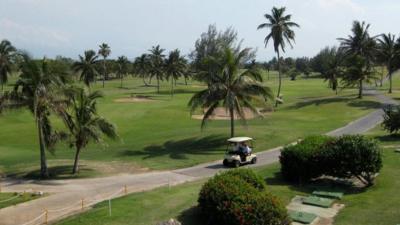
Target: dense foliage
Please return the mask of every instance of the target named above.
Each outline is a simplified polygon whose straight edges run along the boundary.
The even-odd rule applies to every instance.
[[[386,130],[391,133],[397,133],[400,129],[400,106],[387,105],[384,109],[383,109],[385,113],[384,116],[384,120],[382,124],[382,125],[384,128]]]
[[[324,170],[325,165],[321,163],[322,155],[322,147],[329,141],[333,139],[326,136],[310,136],[295,145],[291,145],[287,146],[282,150],[280,158],[281,167],[281,171],[284,177],[292,181],[305,182],[313,178],[319,177],[324,173],[325,169]]]
[[[285,206],[275,197],[265,191],[265,185],[260,183],[261,179],[252,170],[234,170],[216,175],[204,184],[200,192],[198,201],[201,209],[209,224],[241,225],[248,224],[273,225],[285,225],[290,223]]]
[[[282,151],[280,158],[282,175],[287,179],[293,181],[305,182],[319,177],[325,175],[341,178],[357,178],[363,183],[368,186],[373,184],[375,176],[380,170],[382,166],[382,160],[378,144],[372,140],[360,135],[346,135],[338,138],[334,138],[323,136],[313,136],[305,139],[296,145],[292,145],[285,147]]]

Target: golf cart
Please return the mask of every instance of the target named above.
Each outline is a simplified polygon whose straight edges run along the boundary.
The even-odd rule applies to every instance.
[[[227,140],[227,149],[224,157],[223,164],[224,166],[229,167],[238,167],[245,164],[256,164],[257,160],[257,156],[256,155],[252,153],[248,154],[244,154],[240,152],[240,150],[238,146],[243,145],[247,145],[252,149],[253,149],[252,144],[253,139],[249,137],[234,137]]]

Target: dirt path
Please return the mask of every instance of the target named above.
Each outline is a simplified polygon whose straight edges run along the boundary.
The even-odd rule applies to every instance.
[[[174,185],[202,178],[211,176],[224,169],[220,160],[215,162],[207,163],[188,168],[176,170],[159,172],[152,172],[140,174],[127,174],[101,178],[69,180],[45,181],[37,181],[5,180],[0,183],[4,192],[42,191],[51,195],[11,207],[0,209],[0,225],[29,225],[42,224],[45,220],[47,210],[48,221],[55,221],[72,214],[81,212],[82,208],[82,198],[84,207],[106,200],[112,197],[120,196],[129,193],[137,192],[167,185]],[[362,133],[374,127],[382,121],[383,110],[377,110],[359,119],[354,121],[343,127],[328,133],[328,135],[336,136],[346,134]],[[266,151],[257,153],[258,157],[258,166],[268,165],[277,162],[279,158],[281,147],[277,147]],[[374,95],[383,104],[393,104],[397,102],[373,90],[367,90],[367,94]]]

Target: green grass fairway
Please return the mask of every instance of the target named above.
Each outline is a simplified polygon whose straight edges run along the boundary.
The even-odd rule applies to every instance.
[[[98,103],[99,113],[117,125],[122,141],[109,142],[107,146],[91,145],[83,151],[81,156],[83,168],[89,175],[108,174],[120,172],[133,172],[139,168],[162,169],[182,168],[221,158],[225,147],[225,141],[229,134],[229,121],[211,121],[203,132],[200,129],[200,121],[191,118],[187,106],[188,101],[194,93],[205,88],[200,83],[193,83],[186,87],[180,80],[173,98],[169,94],[169,83],[162,82],[161,94],[156,94],[156,87],[143,87],[140,79],[127,78],[124,84],[124,88],[119,88],[119,80],[106,82],[106,88],[101,89],[101,82],[97,82],[94,89],[103,90],[105,97]],[[379,103],[374,98],[370,96],[360,100],[356,99],[357,90],[346,89],[337,96],[330,90],[322,79],[311,78],[294,81],[284,80],[283,89],[285,104],[264,118],[249,120],[247,128],[240,126],[238,121],[236,128],[237,135],[250,136],[256,138],[255,147],[256,151],[264,150],[291,142],[307,135],[323,133],[342,126],[353,120],[358,118],[379,107]],[[34,174],[39,164],[39,155],[36,132],[33,118],[28,111],[12,111],[0,116],[1,131],[0,136],[0,172],[21,176],[28,171]],[[48,154],[49,164],[60,166],[57,170],[66,170],[66,166],[70,166],[74,151],[70,149],[64,144],[59,144],[54,155]],[[129,97],[131,95],[147,95],[154,101],[129,103],[117,103],[116,99]],[[271,86],[275,91],[277,82],[276,74],[272,72],[271,79],[266,81],[266,85]],[[59,121],[56,126],[64,127]]]
[[[383,152],[383,162],[384,166],[374,186],[365,191],[357,189],[346,188],[342,186],[331,186],[331,184],[314,184],[299,186],[287,183],[281,179],[279,172],[279,165],[275,164],[267,167],[257,169],[258,173],[266,178],[268,189],[275,195],[280,197],[285,204],[288,204],[293,197],[297,195],[310,195],[315,189],[331,191],[341,191],[345,193],[344,197],[340,202],[346,205],[335,219],[335,225],[352,225],[356,224],[369,225],[383,225],[398,224],[400,219],[400,212],[399,208],[400,196],[397,191],[400,189],[400,180],[398,174],[400,170],[400,154],[394,152],[394,147],[400,144],[400,137],[394,138],[388,136],[377,128],[369,134],[382,142]],[[198,216],[198,209],[194,207],[197,203],[198,192],[204,180],[172,187],[170,191],[167,187],[146,192],[133,194],[112,201],[112,216],[108,215],[108,202],[101,203],[97,205],[92,209],[82,214],[66,219],[57,224],[64,225],[81,225],[85,224],[98,225],[140,225],[155,224],[160,221],[166,220],[170,218],[177,218],[183,222],[183,225],[199,225],[204,224]]]
[[[19,196],[13,193],[0,193],[0,209],[28,201],[38,198],[38,196],[33,196],[29,193],[25,193]]]

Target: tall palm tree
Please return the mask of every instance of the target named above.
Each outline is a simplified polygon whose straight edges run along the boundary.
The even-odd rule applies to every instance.
[[[40,174],[42,178],[48,178],[49,176],[46,157],[46,150],[52,150],[56,142],[62,137],[61,133],[53,131],[52,125],[50,119],[51,113],[59,113],[65,107],[65,103],[59,90],[63,85],[60,74],[52,73],[49,69],[46,60],[38,63],[26,56],[25,55],[21,67],[21,74],[15,85],[14,90],[5,94],[6,97],[3,101],[3,108],[28,108],[34,117],[38,134],[40,153]]]
[[[103,141],[102,134],[112,139],[116,139],[117,135],[115,126],[105,119],[97,114],[96,104],[98,99],[102,97],[102,94],[98,91],[94,91],[93,93],[89,93],[82,88],[71,88],[65,92],[70,101],[70,108],[62,113],[63,120],[69,130],[69,134],[71,146],[74,146],[76,151],[75,153],[74,164],[72,173],[75,174],[79,171],[79,157],[82,149],[83,149],[92,141],[98,143],[102,143]]]
[[[73,68],[76,72],[80,72],[80,80],[84,82],[86,86],[90,87],[90,83],[94,81],[95,81],[96,77],[97,77],[98,73],[96,66],[99,61],[95,51],[91,50],[88,50],[84,52],[84,56],[79,55],[79,61],[78,61],[73,64]]]
[[[135,72],[136,73],[141,77],[142,77],[144,85],[147,86],[148,86],[146,79],[149,73],[150,66],[150,62],[149,55],[147,54],[143,54],[140,56],[135,58],[134,64],[134,68]]]
[[[117,72],[116,70],[118,77],[119,77],[121,82],[120,85],[121,89],[123,86],[123,80],[124,76],[126,76],[128,72],[129,62],[128,58],[125,56],[119,56],[117,59]]]
[[[285,15],[286,8],[284,7],[279,8],[273,7],[270,14],[266,14],[263,16],[267,19],[267,23],[260,24],[257,29],[270,28],[270,33],[266,36],[264,41],[266,47],[272,37],[274,47],[274,51],[276,52],[278,60],[279,85],[278,87],[277,98],[275,105],[278,106],[279,101],[280,97],[282,81],[281,66],[280,62],[281,60],[280,53],[280,49],[285,53],[286,42],[293,48],[292,42],[296,41],[295,40],[295,32],[291,29],[294,27],[301,27],[296,23],[291,21],[292,14]]]
[[[396,45],[396,39],[395,35],[393,35],[389,33],[390,34],[383,34],[380,39],[378,39],[378,54],[379,61],[383,62],[388,72],[389,84],[389,88],[388,92],[392,94],[392,76],[393,72],[397,69],[395,63],[396,58],[400,57],[400,50]]]
[[[102,43],[99,47],[98,54],[102,56],[103,58],[103,89],[105,86],[105,80],[107,77],[106,59],[111,53],[111,50],[109,45],[105,43]]]
[[[166,78],[171,81],[171,94],[173,97],[174,93],[174,82],[180,77],[184,76],[184,74],[186,70],[186,59],[180,55],[180,51],[177,49],[175,50],[170,52],[168,57],[165,62],[165,68]]]
[[[11,72],[12,57],[16,52],[16,48],[12,45],[10,41],[6,40],[2,40],[0,43],[0,77],[1,89],[3,92],[4,88],[4,84],[6,84],[8,80],[8,76]]]
[[[160,80],[163,80],[164,78],[164,69],[163,71],[164,65],[164,59],[165,55],[162,53],[166,50],[160,47],[160,45],[156,45],[158,46],[153,46],[151,50],[149,50],[150,52],[150,56],[149,54],[150,60],[150,70],[149,68],[150,75],[151,77],[155,77],[157,81],[157,93],[161,92],[160,91]]]
[[[341,51],[343,51],[345,57],[352,59],[356,59],[358,66],[363,65],[366,67],[363,69],[358,68],[359,72],[365,71],[365,76],[359,76],[358,84],[359,88],[359,98],[362,98],[363,88],[363,81],[370,81],[370,79],[365,79],[366,77],[370,77],[373,66],[372,66],[374,59],[376,55],[376,37],[371,37],[369,33],[369,29],[370,25],[364,22],[354,21],[352,28],[352,35],[350,35],[346,38],[337,38],[341,42],[340,47]],[[354,76],[349,75],[352,82],[354,82]],[[344,79],[346,79],[346,75],[345,73]]]
[[[207,109],[203,118],[201,126],[203,129],[212,114],[219,106],[222,106],[229,112],[231,129],[230,135],[233,137],[235,133],[234,124],[234,117],[235,113],[245,122],[244,107],[248,108],[256,114],[260,114],[252,103],[253,99],[259,99],[263,101],[274,98],[270,88],[262,86],[262,78],[259,72],[256,68],[242,69],[243,63],[243,59],[247,57],[251,49],[245,49],[235,53],[231,48],[226,48],[222,57],[217,59],[215,58],[210,58],[206,63],[214,68],[218,67],[218,73],[214,74],[216,81],[208,86],[208,88],[193,95],[188,104],[192,113],[198,108]],[[208,69],[202,73],[209,73]]]

